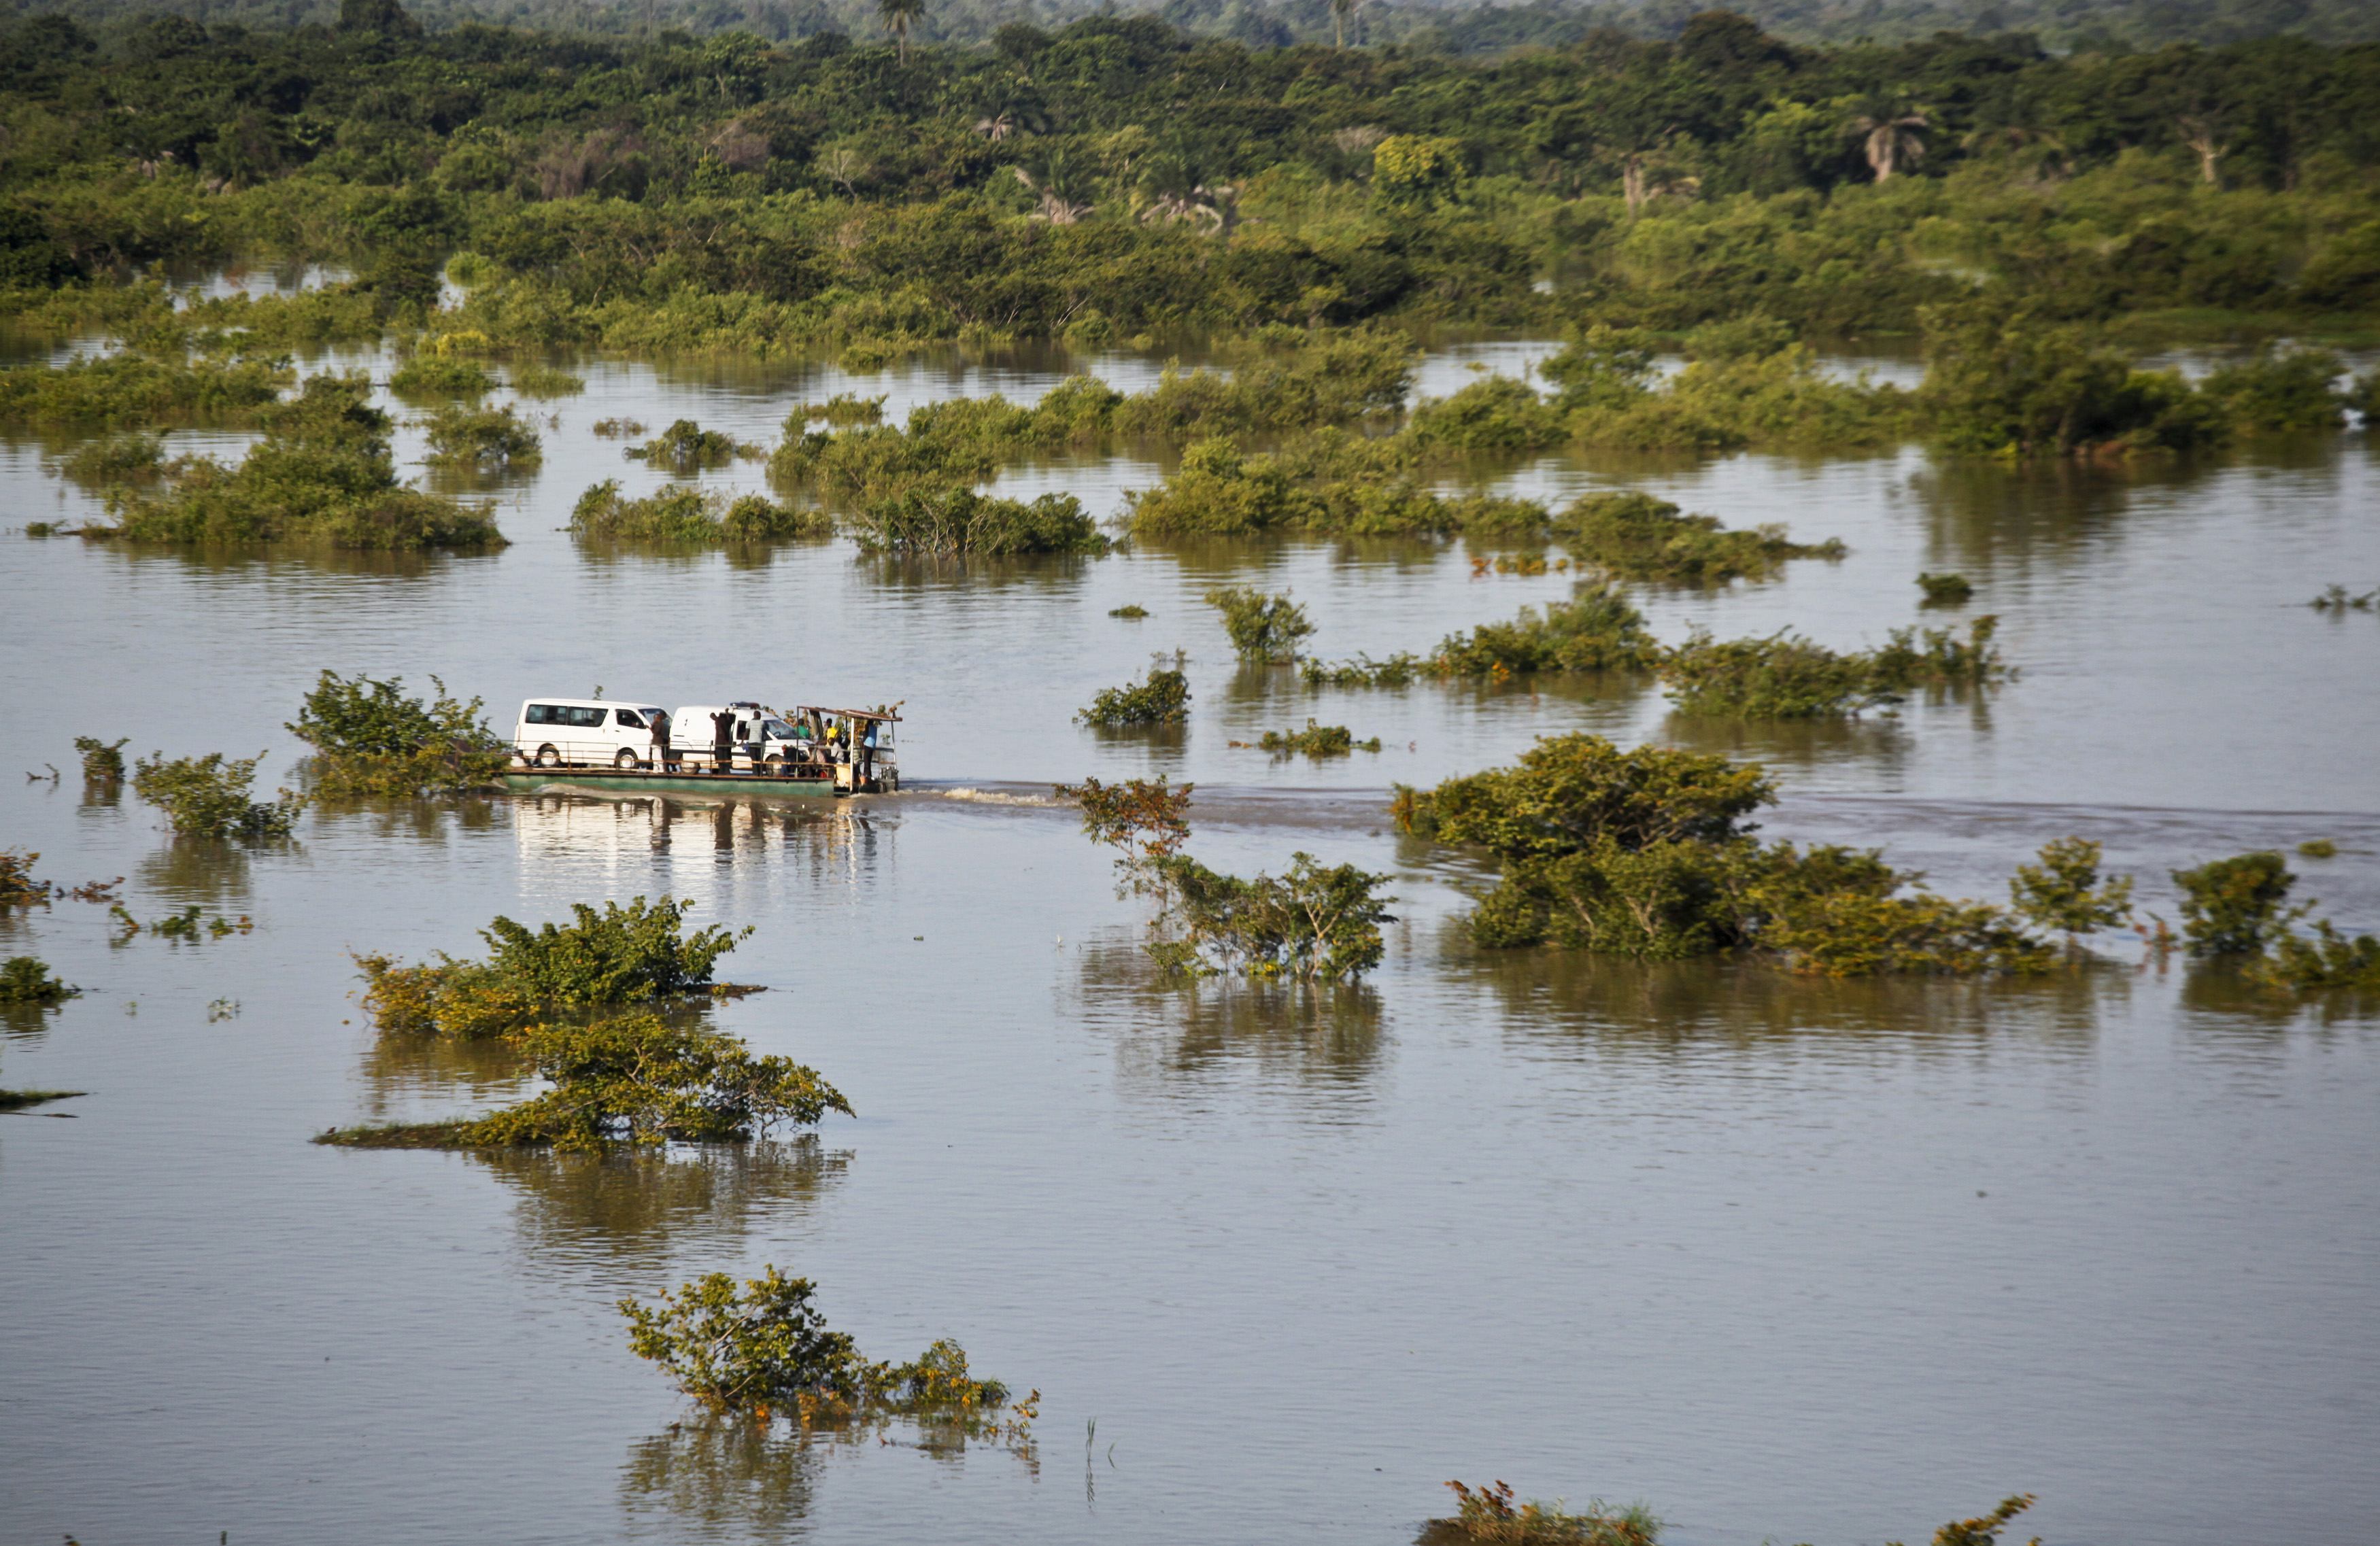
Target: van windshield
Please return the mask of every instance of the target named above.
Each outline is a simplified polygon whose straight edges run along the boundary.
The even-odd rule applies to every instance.
[[[797,739],[792,727],[781,719],[771,719],[761,722],[760,728],[764,740],[789,741]]]

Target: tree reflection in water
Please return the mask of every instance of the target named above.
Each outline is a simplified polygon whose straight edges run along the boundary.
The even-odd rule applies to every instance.
[[[535,1262],[577,1272],[591,1264],[609,1270],[628,1286],[642,1288],[679,1253],[697,1247],[710,1254],[735,1246],[758,1226],[808,1209],[842,1178],[851,1159],[849,1151],[825,1149],[814,1135],[783,1141],[709,1145],[670,1145],[657,1152],[607,1155],[557,1154],[542,1150],[483,1150],[468,1155],[516,1195],[516,1222],[528,1253]]]

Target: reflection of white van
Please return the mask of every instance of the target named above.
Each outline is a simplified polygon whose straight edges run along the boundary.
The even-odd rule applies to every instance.
[[[516,757],[535,767],[599,766],[627,767],[650,764],[652,750],[652,717],[662,712],[659,706],[586,699],[541,699],[524,702],[513,741]]]
[[[716,734],[715,715],[723,712],[733,715],[731,768],[761,769],[813,760],[812,743],[808,725],[796,727],[756,701],[744,700],[725,706],[683,706],[672,713],[671,740],[687,766],[709,766],[715,757]]]

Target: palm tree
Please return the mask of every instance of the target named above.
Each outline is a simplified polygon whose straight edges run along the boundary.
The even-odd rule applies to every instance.
[[[1345,31],[1347,24],[1356,10],[1360,0],[1330,0],[1330,7],[1334,21],[1335,47],[1342,50],[1345,45]]]
[[[1847,127],[1850,133],[1864,139],[1863,150],[1879,185],[1889,178],[1902,160],[1913,163],[1923,158],[1925,147],[1916,132],[1931,127],[1923,109],[1913,107],[1906,109],[1878,103],[1852,119]]]
[[[898,62],[905,68],[906,62],[906,47],[912,25],[925,14],[924,0],[878,0],[878,9],[880,19],[895,36]]]

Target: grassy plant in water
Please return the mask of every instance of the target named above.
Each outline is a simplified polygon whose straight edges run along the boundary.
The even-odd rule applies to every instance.
[[[1366,654],[1340,661],[1326,661],[1310,657],[1299,659],[1300,680],[1308,687],[1401,687],[1408,685],[1423,672],[1427,663],[1412,654],[1401,652],[1378,661]]]
[[[1078,721],[1094,727],[1116,729],[1178,724],[1187,721],[1191,694],[1181,657],[1160,655],[1155,658],[1148,677],[1142,682],[1099,691],[1090,705],[1076,715]]]
[[[1716,516],[1682,514],[1675,505],[1639,492],[1583,496],[1553,519],[1552,532],[1572,557],[1621,578],[1708,586],[1739,578],[1767,579],[1791,558],[1840,559],[1845,550],[1840,540],[1801,545],[1787,538],[1780,525],[1730,530]]]
[[[253,423],[293,377],[285,359],[182,360],[128,352],[81,358],[62,366],[18,366],[0,370],[0,424],[149,429],[162,423],[202,421],[230,424]]]
[[[1501,1546],[1655,1546],[1662,1524],[1641,1505],[1613,1510],[1598,1502],[1591,1503],[1585,1512],[1572,1513],[1560,1503],[1517,1502],[1515,1491],[1502,1480],[1475,1488],[1454,1480],[1444,1484],[1457,1495],[1457,1515],[1429,1521],[1421,1538],[1426,1546],[1451,1546],[1458,1542],[1480,1542]]]
[[[850,524],[849,530],[865,551],[939,556],[1008,556],[1046,553],[1102,554],[1111,545],[1074,495],[1050,493],[1027,501],[982,495],[962,487],[936,490],[912,489],[896,497],[874,501]]]
[[[532,929],[500,914],[480,936],[492,948],[484,961],[459,960],[442,952],[434,961],[405,966],[383,955],[357,956],[367,984],[362,1002],[382,1031],[480,1038],[516,1033],[551,1013],[715,995],[712,972],[718,960],[751,933],[716,925],[687,933],[683,924],[693,902],[665,898],[650,903],[640,895],[628,903],[573,904],[573,922]]]
[[[18,955],[0,962],[0,1004],[52,1004],[78,995],[80,990],[57,979],[44,962],[33,956]]]
[[[1580,583],[1570,601],[1548,605],[1544,610],[1524,607],[1512,623],[1488,624],[1443,639],[1427,665],[1438,675],[1498,680],[1542,671],[1645,670],[1660,658],[1659,646],[1646,628],[1643,616],[1617,588],[1600,580]]]
[[[1961,606],[1972,598],[1974,589],[1973,584],[1961,574],[1922,573],[1915,578],[1923,596],[1921,606]]]
[[[1144,619],[1150,615],[1148,610],[1136,604],[1128,604],[1109,610],[1108,616],[1127,621],[1136,621]]]
[[[469,359],[419,354],[393,373],[388,383],[391,393],[411,403],[460,398],[475,402],[494,389],[496,381],[480,364]]]
[[[805,1429],[887,1414],[950,1424],[971,1435],[991,1431],[1010,1407],[1006,1385],[973,1376],[965,1351],[955,1342],[939,1339],[910,1363],[869,1362],[848,1335],[830,1330],[814,1303],[815,1286],[808,1279],[787,1277],[772,1265],[740,1286],[725,1273],[712,1273],[662,1295],[651,1306],[624,1298],[617,1306],[631,1325],[630,1349],[667,1371],[681,1391],[715,1413],[747,1416],[762,1421],[783,1412]],[[1038,1391],[1014,1406],[1009,1425],[1020,1435],[1034,1416]]]
[[[103,490],[122,485],[152,483],[163,476],[165,468],[164,431],[123,433],[87,442],[60,461],[59,470],[69,479],[88,489]]]
[[[1963,640],[1952,630],[1895,630],[1879,650],[1840,653],[1790,633],[1722,642],[1699,633],[1659,657],[1657,668],[1678,706],[1695,713],[1752,719],[1809,719],[1854,714],[1899,700],[1916,688],[1963,689],[1993,686],[2010,674],[1996,647],[1997,616],[1973,618]]]
[[[1346,726],[1322,726],[1310,718],[1303,730],[1266,731],[1255,745],[1280,757],[1301,755],[1315,758],[1347,755],[1357,750],[1377,753],[1382,748],[1378,737],[1358,743]]]
[[[492,784],[511,759],[511,747],[480,719],[481,699],[462,702],[447,694],[440,678],[431,677],[437,696],[428,701],[403,694],[401,678],[380,681],[359,674],[349,680],[326,668],[303,701],[298,718],[284,727],[315,749],[312,770],[317,792],[400,794],[481,788]]]
[[[1242,660],[1267,663],[1293,661],[1299,643],[1317,630],[1303,609],[1287,595],[1269,595],[1248,587],[1223,587],[1208,590],[1204,600],[1222,613],[1223,627]]]
[[[486,473],[537,465],[541,459],[541,441],[534,426],[520,417],[511,404],[494,411],[458,405],[437,409],[428,421],[429,465]]]
[[[133,787],[137,797],[164,811],[176,835],[208,839],[266,839],[288,836],[306,801],[284,789],[273,803],[257,803],[249,797],[256,771],[265,754],[248,759],[228,759],[220,752],[197,757],[167,758],[161,754],[140,759],[134,767]]]
[[[510,383],[514,391],[523,398],[543,400],[578,395],[585,391],[586,383],[583,378],[559,368],[532,365],[514,368],[510,373]]]

